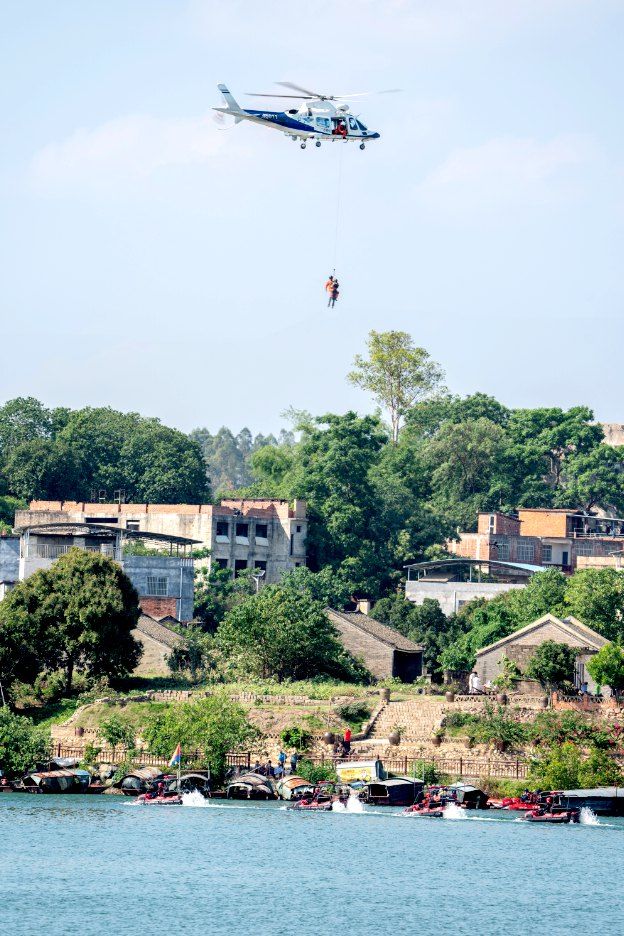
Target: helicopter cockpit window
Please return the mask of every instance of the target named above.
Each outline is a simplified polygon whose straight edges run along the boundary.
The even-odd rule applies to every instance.
[[[365,133],[367,132],[367,129],[364,124],[360,121],[358,121],[359,127],[360,130]]]
[[[329,118],[317,117],[316,122],[318,127],[323,130],[331,130],[331,122]]]
[[[352,130],[357,132],[358,128],[359,129],[357,120],[353,117],[349,117],[349,128]]]

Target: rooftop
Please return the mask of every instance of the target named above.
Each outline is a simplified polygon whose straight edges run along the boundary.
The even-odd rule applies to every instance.
[[[398,650],[410,652],[422,652],[423,647],[405,637],[394,629],[387,626],[360,612],[340,612],[333,609],[328,609],[330,614],[358,628],[369,635]]]

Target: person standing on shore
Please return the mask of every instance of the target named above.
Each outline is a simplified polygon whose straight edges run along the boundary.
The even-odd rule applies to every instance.
[[[291,775],[295,774],[297,769],[299,758],[297,751],[296,750],[291,753],[290,760],[290,771]]]
[[[349,726],[344,733],[344,739],[343,746],[345,754],[348,755],[350,754],[351,740],[352,734]]]

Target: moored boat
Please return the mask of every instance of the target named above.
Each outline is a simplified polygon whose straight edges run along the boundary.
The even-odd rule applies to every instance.
[[[410,806],[416,802],[424,787],[424,781],[420,780],[401,777],[397,777],[386,780],[377,780],[364,784],[359,796],[362,802],[372,805],[387,806]]]
[[[235,777],[229,782],[226,788],[226,797],[238,799],[255,799],[266,800],[278,798],[275,788],[271,779],[263,775],[253,772],[249,772]]]
[[[291,775],[277,782],[276,787],[279,798],[287,801],[300,799],[305,796],[312,796],[314,789],[314,784],[297,775]]]

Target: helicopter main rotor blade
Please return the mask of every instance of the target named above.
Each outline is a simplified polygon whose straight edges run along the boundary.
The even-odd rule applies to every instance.
[[[306,96],[316,99],[325,99],[330,97],[330,96],[317,93],[313,92],[294,83],[290,82],[275,82],[279,85],[290,89],[296,91],[300,92]]]
[[[265,97],[283,99],[291,99],[302,100],[317,99],[311,96],[293,95],[282,94],[260,93],[256,93],[246,92],[246,96],[261,97]]]

